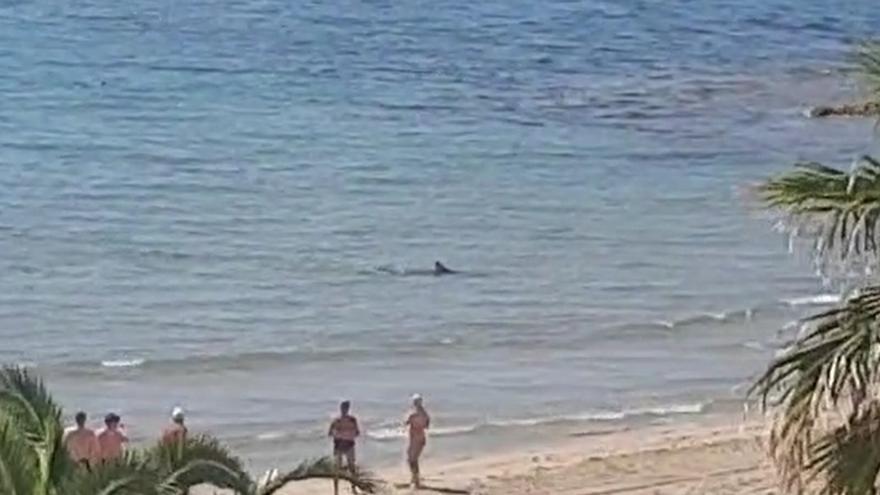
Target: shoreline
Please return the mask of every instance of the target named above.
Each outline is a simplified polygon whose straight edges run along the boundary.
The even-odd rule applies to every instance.
[[[758,420],[745,419],[740,415],[717,415],[688,421],[642,426],[604,433],[573,434],[567,440],[535,445],[516,452],[496,453],[455,460],[443,460],[441,454],[428,452],[423,467],[426,489],[418,493],[455,493],[480,495],[559,494],[576,495],[647,494],[772,494],[776,487],[773,471],[764,446],[764,423]],[[387,483],[384,494],[415,493],[404,484],[408,476],[402,463],[399,467],[379,470],[375,473]],[[285,495],[300,495],[333,492],[326,480],[289,485],[281,492]]]

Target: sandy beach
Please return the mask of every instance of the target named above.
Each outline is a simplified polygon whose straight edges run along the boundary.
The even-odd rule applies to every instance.
[[[425,465],[426,493],[462,493],[486,495],[552,494],[557,495],[662,494],[769,494],[777,492],[772,470],[762,445],[763,428],[759,422],[744,422],[741,417],[724,417],[700,420],[692,423],[647,426],[605,434],[575,436],[557,445],[538,446],[516,453],[509,453],[440,464],[429,457]],[[392,494],[413,493],[403,484],[407,476],[402,466],[399,470],[379,472],[388,483],[383,492]],[[328,482],[289,485],[284,495],[333,493]]]

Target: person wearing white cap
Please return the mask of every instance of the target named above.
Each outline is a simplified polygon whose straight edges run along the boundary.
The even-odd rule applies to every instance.
[[[174,407],[171,413],[171,423],[163,430],[161,440],[165,444],[171,444],[181,442],[185,440],[188,431],[184,423],[185,419],[185,415],[184,410],[180,407]]]
[[[405,423],[408,430],[408,436],[409,442],[407,450],[407,460],[411,474],[411,481],[413,488],[420,489],[421,485],[419,459],[426,445],[427,437],[427,431],[430,426],[430,417],[425,408],[423,403],[423,399],[418,393],[412,396],[412,409]]]

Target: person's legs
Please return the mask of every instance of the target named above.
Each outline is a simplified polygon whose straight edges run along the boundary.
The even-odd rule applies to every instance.
[[[356,457],[355,448],[353,445],[346,453],[347,468],[349,472],[352,477],[356,475]],[[352,493],[357,493],[357,489],[355,484],[351,482],[351,489]]]
[[[335,466],[336,470],[334,474],[333,483],[334,491],[334,495],[339,495],[339,479],[338,474],[342,467],[342,452],[338,448],[334,448],[334,454]]]
[[[414,488],[421,488],[420,472],[419,459],[425,445],[425,442],[411,441],[408,450],[407,455],[409,467],[411,474],[411,483]]]

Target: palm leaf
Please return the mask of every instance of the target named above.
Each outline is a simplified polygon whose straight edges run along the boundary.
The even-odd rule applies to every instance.
[[[770,447],[785,486],[790,489],[803,482],[813,474],[802,470],[810,461],[815,442],[813,437],[819,423],[830,417],[846,417],[859,411],[871,393],[878,377],[878,345],[880,338],[878,323],[880,316],[880,285],[867,288],[847,300],[843,306],[817,315],[806,320],[810,330],[787,351],[774,360],[752,389],[752,393],[760,396],[764,405],[780,408],[781,417],[773,426],[770,439]]]
[[[875,493],[875,485],[877,474],[880,469],[880,402],[873,400],[862,409],[851,416],[844,425],[838,426],[818,439],[811,453],[811,459],[806,469],[816,473],[824,473],[822,493],[833,495],[859,495]]]
[[[279,476],[275,479],[270,481],[258,490],[258,495],[272,495],[289,483],[313,479],[336,479],[348,482],[364,493],[375,493],[379,485],[378,480],[369,472],[356,468],[354,472],[338,468],[334,460],[327,457],[314,460],[305,461],[292,470]]]
[[[240,460],[229,452],[217,439],[206,435],[188,437],[182,441],[160,443],[147,453],[158,471],[163,474],[164,484],[167,488],[183,493],[191,487],[201,484],[208,484],[221,488],[229,489],[240,494],[248,494],[255,485],[244,469]]]
[[[243,472],[234,470],[220,462],[208,460],[192,460],[182,467],[167,475],[162,482],[162,487],[169,493],[187,494],[190,488],[204,483],[215,487],[231,490],[234,494],[249,495],[253,489],[253,483]]]
[[[154,469],[143,459],[134,453],[127,453],[123,458],[96,466],[90,471],[80,470],[74,478],[65,484],[59,495],[160,495],[161,480],[158,472]]]
[[[767,207],[784,215],[782,224],[794,236],[807,238],[813,241],[813,246],[822,267],[826,267],[826,263],[833,260],[839,263],[864,261],[875,262],[879,249],[877,224],[880,219],[880,163],[868,156],[862,156],[849,173],[814,163],[799,163],[794,170],[766,182],[758,188],[759,197]]]
[[[34,493],[39,494],[48,493],[72,473],[73,466],[62,444],[61,408],[54,402],[41,380],[30,375],[25,369],[17,367],[2,367],[0,371],[0,415],[9,418],[27,441],[38,459],[39,477]]]
[[[859,71],[867,84],[870,92],[873,97],[880,97],[880,43],[874,42],[870,42],[862,45],[857,54],[857,62]]]
[[[35,486],[34,482],[38,479],[37,472],[38,468],[36,456],[10,419],[0,419],[0,493],[7,495],[33,495]]]
[[[0,371],[0,410],[14,417],[19,427],[31,440],[42,441],[47,435],[47,429],[57,427],[60,431],[61,409],[52,399],[41,380],[30,375],[26,369],[15,367],[2,367]],[[51,424],[54,419],[55,425]]]

